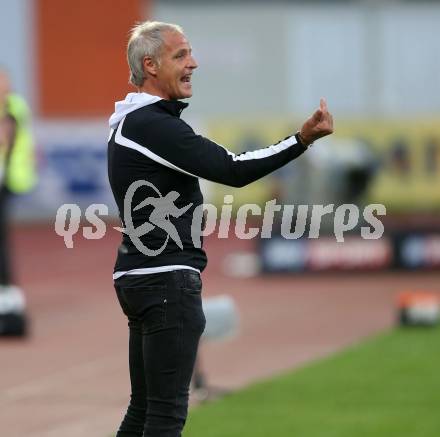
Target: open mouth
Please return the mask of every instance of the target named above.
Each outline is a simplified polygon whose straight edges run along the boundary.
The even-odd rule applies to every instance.
[[[190,83],[191,79],[191,75],[189,73],[188,75],[184,75],[181,79],[182,82],[186,83]]]

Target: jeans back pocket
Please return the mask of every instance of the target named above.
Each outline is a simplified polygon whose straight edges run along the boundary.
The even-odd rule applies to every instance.
[[[201,294],[202,288],[202,282],[200,274],[196,272],[187,272],[185,275],[184,280],[183,289],[193,294]]]
[[[126,287],[121,287],[121,293],[126,304],[130,312],[129,317],[137,319],[141,321],[144,329],[147,333],[163,328],[166,322],[167,314],[167,294],[165,285],[157,285],[155,286],[148,286]]]

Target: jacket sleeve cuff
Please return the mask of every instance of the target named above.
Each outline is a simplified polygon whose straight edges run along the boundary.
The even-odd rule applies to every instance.
[[[312,143],[309,145],[305,145],[301,139],[298,131],[295,135],[295,136],[297,143],[304,151],[308,149],[308,147],[312,146],[313,143]]]

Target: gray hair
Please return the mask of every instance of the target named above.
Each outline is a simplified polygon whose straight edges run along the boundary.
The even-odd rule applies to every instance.
[[[177,32],[183,34],[183,29],[179,26],[174,24],[155,21],[147,21],[133,26],[127,48],[127,58],[130,70],[130,82],[135,86],[140,87],[146,79],[143,67],[143,61],[146,56],[150,57],[159,63],[160,61],[160,52],[164,42],[163,35],[165,31]]]

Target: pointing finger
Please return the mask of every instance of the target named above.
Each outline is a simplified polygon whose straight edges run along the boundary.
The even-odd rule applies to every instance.
[[[328,108],[327,107],[327,103],[325,98],[321,98],[320,101],[320,108],[323,112],[327,112]]]

